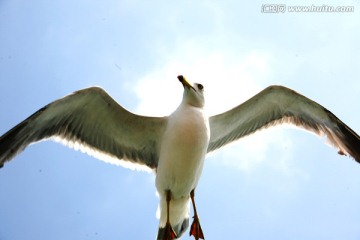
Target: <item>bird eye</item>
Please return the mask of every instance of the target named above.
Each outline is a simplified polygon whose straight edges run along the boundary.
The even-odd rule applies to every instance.
[[[204,88],[202,84],[197,84],[198,89],[201,90]]]

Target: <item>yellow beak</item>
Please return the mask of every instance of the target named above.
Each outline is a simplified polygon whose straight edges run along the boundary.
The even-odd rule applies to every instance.
[[[186,79],[183,75],[180,75],[177,77],[179,81],[183,84],[184,87],[190,88],[195,90],[192,86]]]

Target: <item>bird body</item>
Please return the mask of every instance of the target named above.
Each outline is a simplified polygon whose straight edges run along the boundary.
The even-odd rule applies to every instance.
[[[128,167],[138,166],[156,172],[156,187],[160,198],[159,209],[160,222],[157,240],[169,240],[179,238],[188,227],[191,200],[194,210],[194,219],[189,232],[197,239],[204,239],[196,209],[194,198],[194,192],[202,172],[205,155],[243,137],[247,136],[259,130],[284,123],[288,123],[320,135],[326,135],[329,143],[338,150],[338,154],[350,156],[360,163],[360,136],[323,106],[292,90],[281,86],[270,86],[247,101],[228,111],[209,117],[204,112],[204,90],[201,84],[189,84],[181,74],[178,78],[184,87],[183,99],[179,107],[168,117],[149,117],[133,114],[117,103],[102,88],[94,87],[81,90],[51,103],[36,112],[0,137],[0,168],[32,143],[47,139],[57,139],[69,146],[111,163]]]
[[[166,220],[166,198],[165,191],[170,190],[172,195],[172,199],[170,211],[170,221],[172,225],[176,226],[180,224],[187,218],[189,218],[189,196],[191,191],[196,188],[198,182],[201,175],[210,135],[208,118],[205,114],[202,108],[193,106],[185,101],[183,101],[174,113],[168,117],[167,125],[162,140],[156,178],[156,185],[160,198],[160,227],[164,227]]]

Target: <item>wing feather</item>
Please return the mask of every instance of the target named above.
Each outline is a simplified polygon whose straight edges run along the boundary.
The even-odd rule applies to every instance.
[[[211,134],[208,152],[213,151],[231,142],[265,128],[284,123],[289,123],[312,132],[319,135],[326,135],[329,143],[338,149],[339,154],[352,156],[360,164],[360,137],[350,128],[328,110],[317,103],[290,89],[280,86],[270,86],[247,101],[231,110],[218,115],[210,117],[210,128]]]
[[[0,166],[13,158],[30,144],[42,140],[52,138],[76,149],[90,154],[102,160],[121,165],[130,166],[138,165],[153,169],[157,167],[159,142],[166,124],[167,118],[149,117],[141,116],[131,113],[118,104],[103,90],[97,87],[90,87],[76,92],[63,98],[53,102],[42,108],[0,137]]]

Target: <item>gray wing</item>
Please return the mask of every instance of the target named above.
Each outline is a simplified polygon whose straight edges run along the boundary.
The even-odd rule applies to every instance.
[[[210,117],[210,128],[211,134],[208,152],[215,150],[229,143],[254,132],[258,130],[282,123],[290,123],[320,135],[325,134],[329,143],[338,149],[338,153],[344,155],[349,155],[360,163],[360,137],[332,113],[317,103],[287,88],[280,86],[270,86],[247,101],[233,109],[218,115]]]
[[[129,167],[144,167],[153,169],[157,167],[159,141],[161,138],[167,118],[148,117],[136,115],[128,111],[115,102],[105,91],[97,87],[94,87],[78,91],[61,99],[57,100],[42,108],[0,137],[0,166],[9,161],[28,146],[30,144],[45,139],[51,138],[62,142],[69,146],[87,153],[105,161]]]

